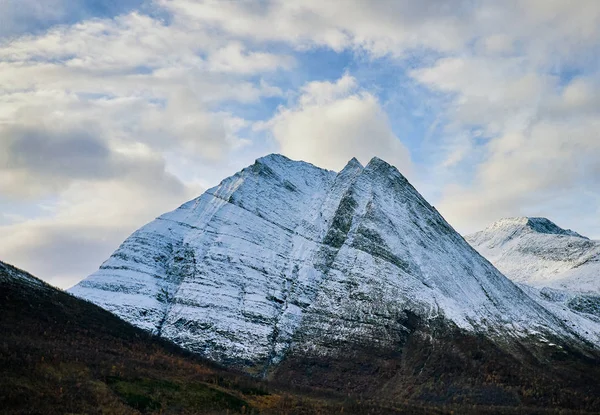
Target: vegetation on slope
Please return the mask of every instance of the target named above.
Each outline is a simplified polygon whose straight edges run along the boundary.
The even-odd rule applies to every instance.
[[[401,383],[393,382],[377,391],[369,383],[367,353],[363,359],[363,372],[352,366],[342,375],[343,362],[334,360],[327,362],[306,361],[299,366],[290,361],[274,378],[280,381],[264,382],[218,366],[131,326],[105,310],[53,288],[14,268],[0,264],[0,413],[5,414],[227,414],[318,414],[341,413],[347,414],[492,413],[572,413],[567,411],[533,408],[522,403],[514,407],[504,407],[505,401],[475,405],[470,401],[454,402],[450,399],[439,401],[439,389],[453,383],[442,378],[428,377],[429,381],[414,385],[411,395],[399,390]],[[452,363],[434,360],[428,363],[445,372]],[[448,389],[447,393],[459,398],[464,391]],[[362,390],[344,387],[348,384],[358,385]],[[396,377],[404,373],[400,370],[395,370]],[[308,368],[314,375],[307,379]]]
[[[357,401],[344,395],[311,391],[291,392],[284,387],[263,382],[240,373],[224,369],[168,342],[154,337],[96,306],[49,286],[20,270],[0,263],[0,413],[5,414],[214,414],[323,414],[327,413],[384,414],[402,413],[409,408],[410,413],[431,413],[429,408],[418,405],[389,406]]]

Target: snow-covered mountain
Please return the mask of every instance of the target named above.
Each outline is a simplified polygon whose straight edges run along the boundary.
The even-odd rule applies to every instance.
[[[364,167],[354,158],[339,174],[278,155],[269,155],[228,178],[199,197],[156,219],[132,234],[98,270],[69,291],[101,306],[130,322],[220,362],[265,370],[286,356],[298,354],[334,355],[362,343],[374,350],[397,350],[417,323],[438,322],[505,343],[517,338],[545,342],[550,338],[579,344],[583,339],[600,346],[600,325],[573,312],[567,324],[563,317],[540,306],[475,251],[408,182],[397,169],[375,157]]]
[[[542,301],[549,308],[558,305],[562,308],[566,306],[572,310],[594,316],[600,321],[600,241],[591,240],[571,230],[564,230],[546,218],[536,218],[520,217],[503,219],[489,226],[484,230],[465,237],[467,241],[502,272],[513,281],[529,286],[524,288],[530,295]]]

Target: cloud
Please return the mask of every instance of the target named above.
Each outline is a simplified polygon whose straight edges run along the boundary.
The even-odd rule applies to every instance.
[[[279,56],[274,54],[262,52],[250,52],[246,50],[241,42],[231,42],[211,55],[208,63],[211,70],[219,72],[245,74],[262,73],[260,72],[271,71],[279,68],[290,69],[294,63],[294,58],[290,56]]]
[[[133,13],[110,20],[94,20],[53,29],[43,35],[23,38],[0,46],[0,56],[5,59],[0,65],[0,122],[25,129],[43,131],[50,125],[70,123],[69,130],[81,131],[95,127],[94,134],[113,141],[116,147],[132,147],[136,143],[148,146],[157,151],[171,151],[206,160],[218,159],[245,142],[235,134],[244,124],[242,119],[218,108],[222,101],[247,103],[257,101],[260,97],[281,94],[280,90],[261,80],[246,81],[242,76],[253,75],[259,70],[276,69],[279,62],[274,54],[240,53],[223,74],[215,73],[215,68],[198,55],[205,47],[211,60],[212,42],[202,38],[202,33],[188,33],[181,28],[168,26],[150,17]],[[44,125],[31,126],[33,120]],[[214,49],[217,59],[221,49]],[[47,134],[56,137],[57,132]]]
[[[582,212],[576,221],[571,217],[581,206],[584,200],[588,201],[587,191],[598,188],[600,177],[596,159],[600,159],[600,143],[597,132],[600,126],[600,107],[593,91],[597,89],[597,81],[589,76],[572,78],[567,84],[558,76],[524,57],[517,56],[501,58],[480,55],[469,57],[440,59],[433,66],[412,71],[414,78],[433,89],[450,94],[454,97],[446,109],[450,122],[446,130],[448,140],[454,133],[457,152],[449,154],[443,165],[455,169],[455,176],[446,187],[438,204],[440,211],[461,230],[474,231],[501,217],[523,215],[549,216],[561,219],[570,226],[597,229],[588,225],[594,212],[589,213],[588,221],[581,221]],[[572,200],[571,206],[555,208],[557,199]]]
[[[375,96],[365,91],[359,90],[355,79],[349,75],[345,75],[335,82],[311,82],[304,86],[296,103],[289,108],[282,107],[274,117],[266,124],[281,147],[282,153],[296,159],[309,161],[319,166],[340,171],[352,157],[356,157],[365,164],[374,156],[384,158],[404,172],[410,173],[411,165],[409,152],[392,130],[387,116]]]
[[[566,121],[544,120],[536,123],[526,132],[505,134],[494,139],[489,144],[487,155],[482,163],[478,165],[472,183],[468,186],[453,186],[448,188],[440,206],[443,211],[455,219],[457,225],[473,230],[496,218],[524,214],[534,211],[543,213],[544,204],[550,205],[555,199],[566,199],[572,201],[571,209],[581,208],[582,189],[597,193],[600,189],[600,171],[597,166],[600,155],[600,143],[598,139],[597,132],[600,127],[600,118],[593,118],[578,126]]]
[[[532,1],[526,2],[481,3],[469,28],[473,46],[465,44],[460,54],[442,55],[433,62],[411,70],[410,74],[415,80],[441,96],[446,123],[441,140],[449,150],[437,168],[444,187],[436,204],[442,213],[463,232],[474,231],[503,216],[530,215],[547,216],[595,235],[600,235],[600,227],[594,226],[597,210],[586,205],[598,206],[598,198],[590,196],[600,181],[596,160],[600,157],[597,134],[600,111],[597,98],[600,63],[597,57],[600,32],[600,8],[597,2],[587,1],[574,7],[563,1]]]
[[[210,117],[200,108],[192,106],[178,110],[178,105],[174,104],[158,108],[144,100],[122,98],[90,100],[83,100],[74,94],[35,92],[30,92],[23,94],[13,94],[0,99],[0,165],[0,187],[5,197],[39,197],[63,191],[76,181],[102,181],[144,175],[155,180],[166,171],[164,153],[167,148],[172,152],[178,151],[191,157],[201,153],[205,158],[220,157],[227,146],[235,146],[238,139],[233,135],[237,128],[235,119],[226,114]],[[51,112],[46,108],[50,101],[53,105]]]
[[[131,166],[126,159],[111,151],[102,140],[86,131],[57,131],[51,132],[33,129],[24,129],[20,127],[3,129],[0,133],[3,137],[0,147],[2,174],[5,178],[13,176],[21,178],[15,183],[3,183],[0,188],[5,194],[18,193],[24,191],[31,192],[34,187],[44,187],[48,185],[56,185],[51,190],[74,179],[81,179],[92,180],[118,176],[124,174]]]
[[[282,0],[255,3],[249,2],[199,2],[188,0],[173,1],[169,0],[159,0],[162,6],[172,11],[179,21],[194,22],[203,22],[240,38],[251,38],[260,41],[282,41],[290,43],[299,49],[317,46],[326,46],[338,51],[348,48],[363,49],[376,56],[391,54],[400,55],[410,48],[422,47],[446,51],[455,50],[464,44],[465,35],[463,19],[471,19],[470,1],[431,0],[416,2],[405,0],[387,1],[347,0],[342,8],[338,3],[313,0],[298,2],[290,2]]]
[[[107,2],[50,0],[39,2],[9,0],[0,4],[0,183],[5,239],[0,242],[0,259],[10,260],[64,287],[94,270],[128,233],[158,214],[197,194],[199,183],[207,187],[266,152],[279,149],[288,156],[338,170],[354,155],[364,162],[377,154],[406,172],[427,172],[414,177],[435,195],[431,200],[461,230],[472,230],[499,216],[521,214],[546,215],[582,232],[593,227],[598,213],[598,148],[600,65],[600,2],[581,0],[576,5],[560,0],[503,1],[471,0],[381,1],[349,0],[342,5],[321,0],[241,2],[171,0]],[[401,118],[421,119],[409,107],[414,100],[419,111],[435,111],[435,125],[409,125],[412,137],[405,137]],[[412,98],[393,103],[410,92]],[[410,117],[394,113],[406,109]],[[333,60],[319,59],[339,53]]]

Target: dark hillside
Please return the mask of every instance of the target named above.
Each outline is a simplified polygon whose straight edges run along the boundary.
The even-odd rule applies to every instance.
[[[54,288],[25,272],[0,261],[0,414],[137,414],[141,413],[182,414],[233,414],[237,413],[290,414],[316,414],[337,413],[356,414],[449,413],[418,404],[386,405],[358,401],[339,394],[306,389],[301,392],[290,392],[284,387],[263,382],[218,366],[178,347],[134,327],[101,308]]]
[[[214,413],[313,414],[343,413],[348,414],[409,414],[490,413],[523,414],[578,413],[555,409],[534,409],[529,402],[546,402],[546,399],[523,399],[523,394],[540,394],[559,390],[561,379],[533,390],[506,385],[508,373],[518,366],[502,369],[474,363],[466,376],[456,374],[464,370],[462,363],[478,359],[471,345],[459,343],[450,351],[411,339],[404,357],[382,355],[370,360],[365,353],[360,357],[323,361],[307,358],[302,361],[288,360],[274,376],[276,382],[266,383],[220,367],[130,325],[105,310],[54,288],[16,268],[0,263],[0,414],[137,414],[141,413],[182,414]],[[590,408],[598,405],[598,396],[586,395],[582,386],[564,392],[570,399],[579,399],[571,408]],[[477,405],[470,399],[459,401],[464,396],[473,396],[471,387],[478,392],[489,389],[489,394]],[[485,383],[485,387],[465,383],[465,379]],[[481,379],[482,373],[496,373],[496,378]],[[582,383],[593,389],[589,379],[582,377]],[[554,403],[568,406],[561,397]],[[554,406],[549,400],[545,406]]]
[[[29,275],[8,265],[0,264],[0,373],[0,407],[3,413],[128,413],[160,411],[179,413],[220,412],[229,410],[233,413],[252,410],[252,405],[244,399],[243,389],[252,393],[263,393],[257,383],[223,371],[214,365],[199,359],[169,343],[155,338],[121,320],[107,311],[51,287]]]
[[[593,351],[586,355],[564,343],[559,347],[555,344],[545,345],[523,339],[517,341],[512,339],[501,346],[484,336],[475,335],[452,327],[451,323],[443,321],[425,323],[415,322],[412,332],[392,347],[386,349],[373,344],[357,343],[330,345],[332,352],[327,356],[298,353],[283,361],[273,373],[273,378],[284,384],[317,388],[330,388],[361,398],[377,399],[381,402],[392,400],[399,402],[422,402],[447,406],[458,405],[462,413],[468,408],[488,406],[526,408],[525,413],[533,408],[546,408],[599,413],[600,409],[600,358]]]

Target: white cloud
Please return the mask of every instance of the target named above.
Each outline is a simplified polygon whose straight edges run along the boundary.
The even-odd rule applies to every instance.
[[[8,214],[10,224],[1,226],[6,237],[0,244],[0,259],[11,260],[63,286],[93,270],[129,231],[192,195],[190,189],[198,180],[207,186],[271,147],[264,141],[251,142],[241,134],[253,123],[269,131],[284,154],[338,170],[354,155],[364,163],[377,154],[406,172],[412,162],[403,142],[412,142],[411,152],[421,152],[416,138],[400,140],[391,128],[388,102],[377,96],[375,87],[347,75],[334,82],[308,82],[297,91],[286,90],[302,78],[290,71],[303,67],[296,52],[319,48],[356,52],[352,73],[364,73],[382,56],[397,59],[399,72],[408,69],[415,82],[434,91],[444,111],[435,118],[447,125],[434,131],[427,147],[437,154],[416,154],[420,169],[431,171],[429,189],[444,186],[438,206],[460,230],[474,229],[500,216],[518,214],[567,215],[577,210],[581,224],[595,222],[599,204],[593,195],[599,182],[598,150],[600,65],[600,2],[552,0],[508,1],[402,0],[329,2],[320,0],[291,1],[228,1],[156,0],[153,5],[170,14],[166,19],[129,11],[114,18],[67,19],[64,0],[24,5],[10,0],[0,6],[0,35],[25,32],[10,16],[48,22],[79,21],[0,41],[0,186],[4,199],[41,205],[43,196],[53,201],[52,210],[42,217]],[[292,97],[287,105],[257,122],[232,109],[238,104],[261,104],[262,97]],[[561,219],[568,226],[586,232],[574,223]],[[393,89],[394,78],[380,83]]]
[[[167,24],[160,20],[134,12],[111,19],[93,19],[70,25],[57,26],[41,34],[0,40],[0,188],[3,208],[14,210],[25,200],[32,205],[53,201],[52,210],[34,216],[14,217],[2,229],[6,237],[0,244],[0,259],[11,262],[63,287],[88,275],[133,230],[159,214],[196,195],[199,173],[209,171],[212,178],[220,169],[218,165],[249,142],[237,133],[249,123],[218,106],[223,102],[255,103],[262,97],[282,94],[282,90],[261,79],[261,74],[294,65],[290,57],[248,49],[225,36],[207,35],[203,29]],[[183,164],[189,167],[189,173],[177,167]]]
[[[442,57],[428,66],[415,69],[411,73],[415,80],[452,99],[446,103],[446,116],[449,120],[443,139],[450,150],[440,166],[445,188],[437,205],[444,215],[462,231],[474,231],[502,216],[531,215],[546,216],[596,236],[600,235],[600,227],[594,225],[597,208],[589,209],[587,205],[598,206],[598,198],[590,197],[589,190],[597,188],[600,178],[596,160],[600,158],[598,134],[600,107],[597,98],[600,63],[597,58],[600,34],[600,3],[591,1],[574,4],[562,1],[499,2],[483,2],[477,13],[476,24],[471,27],[471,36],[475,41],[473,48],[465,46],[459,55]],[[572,78],[578,72],[586,74]]]
[[[299,48],[326,46],[338,51],[351,47],[366,50],[376,56],[391,54],[400,55],[410,48],[423,47],[447,51],[461,47],[467,34],[464,30],[463,17],[470,18],[469,1],[433,0],[418,2],[407,0],[386,1],[348,0],[343,4],[317,0],[294,2],[279,0],[264,2],[228,2],[181,0],[177,1],[160,0],[160,4],[174,12],[179,21],[203,22],[240,38],[251,38],[260,41],[286,41]]]
[[[294,59],[290,56],[280,56],[269,53],[261,52],[251,52],[244,50],[244,45],[240,42],[232,42],[211,54],[209,62],[209,66],[211,70],[218,72],[245,74],[250,74],[270,71],[279,68],[288,69],[292,67],[294,63]]]
[[[600,124],[600,107],[593,91],[598,88],[593,80],[576,78],[563,87],[558,77],[538,70],[528,61],[477,57],[473,58],[451,58],[438,61],[434,66],[412,73],[417,79],[433,88],[454,94],[455,98],[447,110],[452,123],[447,133],[457,132],[455,140],[458,151],[449,155],[443,166],[471,172],[450,182],[438,204],[440,211],[461,230],[473,231],[500,217],[522,215],[563,216],[566,211],[574,212],[586,196],[583,188],[596,188],[600,178],[596,160],[600,159],[600,142],[598,135]],[[563,206],[559,210],[551,207],[559,198],[569,198],[573,203],[568,209]],[[477,134],[472,134],[465,144],[464,133],[477,126]]]
[[[360,91],[354,78],[346,74],[335,82],[312,82],[304,86],[296,104],[289,108],[280,108],[279,112],[267,124],[277,142],[280,144],[282,153],[292,158],[304,160],[329,169],[341,170],[352,157],[356,157],[364,164],[377,155],[395,165],[405,173],[410,173],[411,165],[409,152],[392,130],[386,114],[381,107],[376,97],[365,91]]]

